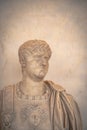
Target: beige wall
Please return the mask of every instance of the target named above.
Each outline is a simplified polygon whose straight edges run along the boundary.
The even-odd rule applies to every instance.
[[[87,21],[87,17],[86,13],[87,11],[86,6],[87,8],[87,2],[84,0],[83,1],[79,0],[61,0],[46,0],[42,1],[38,0],[34,1],[35,0],[25,0],[11,1],[9,0],[7,1],[3,0],[5,1],[0,1],[0,60],[0,87],[3,88],[3,86],[17,82],[21,79],[21,72],[20,65],[18,61],[18,57],[17,54],[18,48],[24,41],[32,39],[39,39],[46,40],[50,46],[53,52],[52,57],[50,61],[50,66],[49,71],[45,79],[49,79],[54,81],[55,82],[64,86],[67,91],[72,94],[77,101],[80,107],[83,120],[84,124],[84,130],[86,130],[87,128],[87,122],[86,124],[87,118],[87,106],[86,102],[87,94],[86,82],[87,74],[86,67],[87,69],[87,55],[86,57],[87,46],[86,39],[87,29],[86,25]]]

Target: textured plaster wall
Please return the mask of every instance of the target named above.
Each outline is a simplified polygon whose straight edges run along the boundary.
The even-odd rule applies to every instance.
[[[52,57],[50,60],[50,66],[49,71],[45,79],[49,79],[65,87],[65,88],[77,101],[80,107],[81,112],[82,116],[84,130],[87,130],[87,80],[86,82],[87,76],[87,57],[86,53],[87,49],[87,45],[86,41],[87,37],[87,1],[85,0],[0,0],[0,88],[4,88],[2,87],[17,82],[21,79],[21,72],[20,65],[18,59],[18,53],[17,55],[18,48],[21,44],[27,40],[34,39],[39,39],[46,40],[49,44],[53,52]]]

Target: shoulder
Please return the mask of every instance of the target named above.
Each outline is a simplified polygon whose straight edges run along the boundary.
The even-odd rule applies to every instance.
[[[63,101],[64,100],[66,99],[68,103],[69,101],[71,105],[71,101],[72,103],[74,101],[73,96],[68,93],[67,92],[61,85],[57,84],[52,81],[50,81],[46,80],[45,82],[49,87],[52,91],[56,91],[58,99],[60,95],[60,97]]]
[[[10,91],[11,90],[12,90],[15,85],[10,85],[6,86],[2,89],[0,90],[0,94],[6,92]]]
[[[46,80],[45,83],[50,87],[52,87],[50,88],[56,91],[61,92],[65,91],[65,90],[61,85],[57,84],[52,81],[48,80]]]
[[[3,97],[1,99],[5,98],[6,96],[6,98],[11,96],[12,95],[13,95],[16,85],[17,84],[11,84],[13,85],[8,85],[4,87],[0,90],[0,97]]]

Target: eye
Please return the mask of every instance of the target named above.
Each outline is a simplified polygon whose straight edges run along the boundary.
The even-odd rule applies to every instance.
[[[44,59],[49,60],[49,57],[45,56]]]

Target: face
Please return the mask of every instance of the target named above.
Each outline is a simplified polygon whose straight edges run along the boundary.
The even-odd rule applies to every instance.
[[[47,73],[49,65],[48,60],[49,62],[49,58],[47,54],[42,55],[44,54],[40,55],[42,54],[39,55],[35,54],[37,55],[30,56],[26,58],[26,68],[25,68],[27,76],[34,80],[38,81],[39,79],[39,81],[43,79]]]

